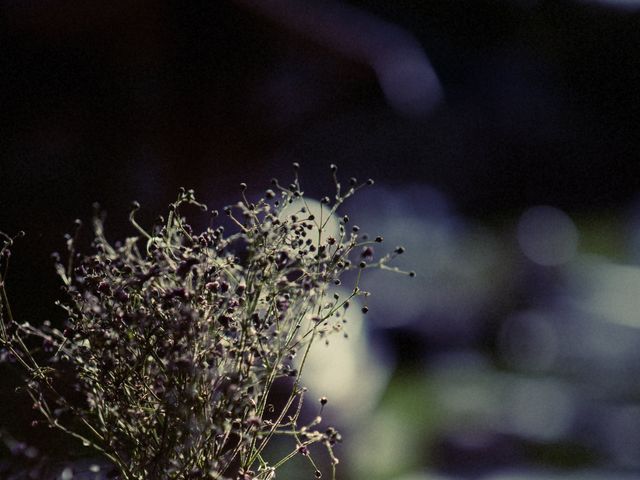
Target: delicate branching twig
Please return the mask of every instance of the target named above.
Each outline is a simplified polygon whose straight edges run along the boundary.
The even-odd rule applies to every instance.
[[[10,248],[16,238],[0,233],[0,342],[3,357],[22,367],[26,390],[45,422],[71,436],[109,460],[122,480],[189,480],[234,478],[269,480],[275,478],[276,470],[298,454],[306,456],[318,476],[320,472],[309,451],[312,444],[324,444],[331,460],[332,479],[338,462],[332,447],[341,437],[332,427],[320,429],[321,417],[301,426],[304,398],[301,377],[312,343],[339,328],[351,298],[366,294],[358,287],[363,268],[373,265],[393,270],[387,263],[404,250],[400,247],[374,263],[371,242],[362,239],[356,227],[347,233],[348,216],[341,217],[338,234],[327,231],[327,224],[347,198],[372,180],[359,185],[354,178],[344,194],[338,181],[336,166],[331,168],[336,189],[335,199],[323,198],[317,219],[303,195],[295,163],[295,182],[284,188],[276,179],[272,183],[279,193],[267,189],[265,196],[252,203],[241,184],[242,201],[224,210],[238,231],[228,235],[220,225],[196,234],[180,211],[189,204],[206,210],[190,190],[182,190],[162,223],[145,230],[133,216],[140,206],[135,202],[129,220],[147,245],[141,253],[136,236],[112,245],[105,237],[102,218],[94,218],[93,254],[82,256],[75,251],[78,232],[67,238],[68,259],[64,267],[59,259],[57,267],[69,298],[61,304],[68,315],[64,328],[56,328],[46,321],[40,328],[15,321],[4,285]],[[266,448],[275,436],[289,436],[295,442],[292,452],[279,459],[267,459]],[[274,386],[280,378],[291,378],[290,391],[280,411],[270,411]],[[357,270],[355,286],[346,300],[329,291],[348,270]],[[71,374],[82,400],[67,398],[62,387]]]

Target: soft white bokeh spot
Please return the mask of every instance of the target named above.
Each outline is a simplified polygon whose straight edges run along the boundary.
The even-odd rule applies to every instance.
[[[327,408],[331,408],[331,415],[339,416],[343,424],[354,425],[372,411],[388,381],[390,368],[388,359],[379,357],[380,352],[372,348],[366,337],[364,325],[365,317],[360,311],[360,302],[355,298],[350,301],[351,305],[346,316],[347,320],[342,332],[332,332],[327,337],[329,342],[327,346],[322,338],[317,338],[312,346],[303,371],[303,380],[310,390],[310,394],[316,397],[325,396],[330,400]],[[342,298],[346,298],[350,293],[343,289],[338,289]],[[349,338],[344,338],[343,333],[347,333]],[[332,322],[340,320],[333,317]]]

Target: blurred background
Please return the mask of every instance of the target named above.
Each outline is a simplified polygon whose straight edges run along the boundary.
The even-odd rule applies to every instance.
[[[344,480],[524,480],[640,478],[640,0],[337,1],[332,0],[136,1],[3,0],[0,4],[0,231],[28,233],[15,247],[7,286],[18,318],[35,322],[63,317],[53,303],[60,293],[50,254],[64,249],[64,235],[78,218],[89,221],[95,200],[108,212],[107,235],[114,240],[134,233],[126,221],[131,200],[143,204],[142,221],[151,222],[174,199],[179,186],[194,188],[202,201],[218,207],[237,200],[239,182],[246,182],[255,196],[267,188],[271,177],[290,179],[292,161],[300,162],[306,192],[313,198],[333,193],[328,164],[338,163],[341,177],[375,178],[377,184],[344,206],[354,222],[373,234],[383,233],[388,249],[400,243],[408,249],[398,265],[418,272],[415,279],[373,271],[365,278],[370,313],[351,322],[348,339],[332,341],[331,354],[310,365],[307,380],[313,395],[328,395],[327,418],[343,432],[338,477]],[[0,391],[0,423],[10,436],[0,455],[0,471],[45,451],[54,463],[70,450],[82,450],[47,430],[30,427],[32,411],[14,391],[15,380],[5,368]],[[313,478],[305,462],[294,460],[281,478]]]

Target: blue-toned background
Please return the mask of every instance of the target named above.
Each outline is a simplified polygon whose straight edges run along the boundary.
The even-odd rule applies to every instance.
[[[271,176],[289,179],[291,162],[300,161],[307,194],[318,197],[332,192],[328,164],[337,162],[344,177],[374,178],[377,184],[344,207],[355,223],[373,234],[383,233],[388,249],[400,243],[408,248],[399,265],[419,272],[415,279],[368,271],[369,314],[351,321],[349,340],[339,338],[310,365],[307,378],[313,394],[329,396],[328,417],[343,431],[338,478],[349,480],[485,480],[628,479],[640,477],[640,7],[636,0],[312,1],[303,0],[167,1],[126,1],[4,0],[0,12],[0,231],[28,233],[15,248],[7,284],[16,316],[34,323],[63,316],[52,304],[60,294],[49,253],[64,249],[63,235],[78,217],[89,221],[95,200],[108,212],[107,231],[112,240],[135,233],[126,224],[131,199],[143,204],[142,219],[150,223],[174,199],[179,186],[194,188],[205,203],[218,207],[236,200],[239,182],[246,181],[253,196],[268,187]],[[8,447],[0,446],[0,469],[29,455],[11,442],[24,441],[55,459],[82,450],[48,430],[29,427],[32,413],[15,391],[14,377],[4,368],[0,392],[0,422]],[[295,460],[281,478],[312,478],[307,464]]]

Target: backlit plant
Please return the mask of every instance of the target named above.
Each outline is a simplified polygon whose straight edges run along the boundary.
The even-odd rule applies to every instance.
[[[346,190],[340,187],[335,166],[331,166],[336,190],[334,199],[323,198],[318,209],[312,209],[299,184],[295,163],[295,180],[284,187],[276,179],[261,199],[249,201],[242,183],[242,201],[223,210],[234,226],[232,234],[216,224],[196,234],[182,213],[189,204],[206,210],[191,191],[182,190],[160,223],[147,231],[135,221],[136,203],[129,218],[139,235],[113,244],[106,239],[101,218],[94,218],[92,254],[78,254],[74,237],[67,237],[68,259],[55,262],[68,298],[59,304],[66,310],[67,323],[59,329],[47,322],[37,327],[13,317],[3,283],[13,238],[2,234],[0,292],[0,344],[3,358],[22,368],[25,390],[44,421],[98,452],[113,466],[116,478],[124,480],[274,479],[278,468],[296,455],[307,457],[317,478],[321,474],[311,455],[311,445],[318,444],[327,449],[334,479],[337,460],[333,447],[341,435],[332,427],[321,426],[325,398],[320,398],[318,417],[304,424],[301,417],[306,389],[300,383],[310,345],[343,327],[351,298],[368,294],[359,287],[362,270],[373,266],[398,271],[387,263],[403,251],[402,246],[374,261],[373,244],[382,242],[381,236],[369,241],[343,214],[337,234],[329,235],[326,227],[344,201],[372,180],[361,183],[352,178]],[[291,453],[273,460],[264,450],[277,435],[291,438]],[[344,272],[355,270],[355,283],[346,295],[335,293]],[[271,389],[286,377],[288,396],[276,408]]]

